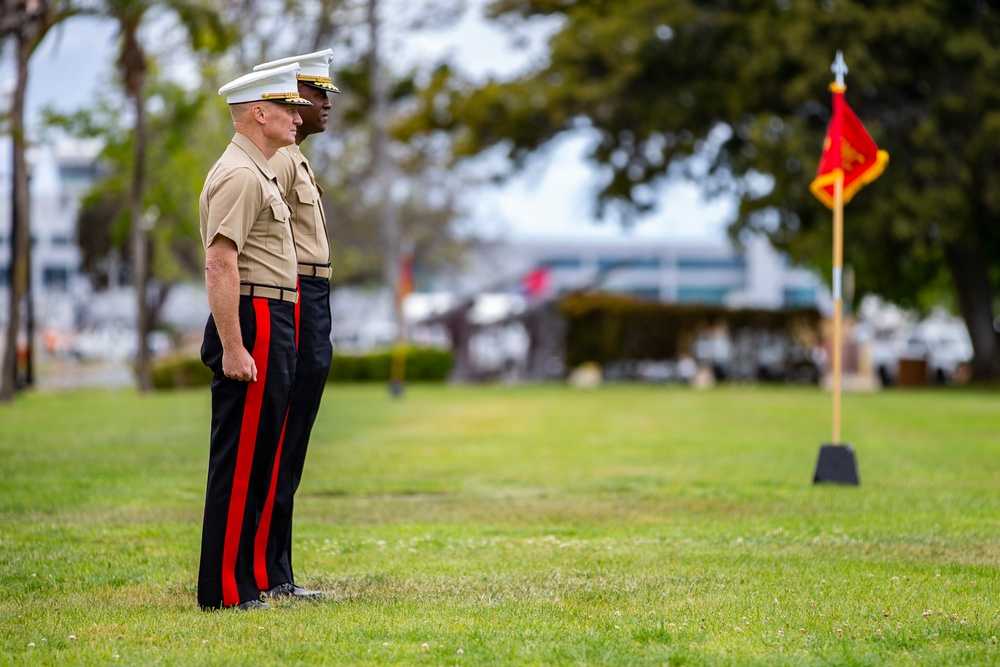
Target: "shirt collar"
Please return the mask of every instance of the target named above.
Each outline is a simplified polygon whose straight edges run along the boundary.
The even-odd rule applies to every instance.
[[[270,180],[276,178],[274,173],[259,148],[247,137],[241,133],[237,132],[232,139],[232,143],[245,152],[266,177]]]

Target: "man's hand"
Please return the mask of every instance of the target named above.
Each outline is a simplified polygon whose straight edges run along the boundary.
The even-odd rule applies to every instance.
[[[225,376],[235,380],[244,381],[256,381],[257,377],[257,371],[255,363],[249,352],[240,344],[235,350],[229,350],[224,347],[223,354],[222,368]]]

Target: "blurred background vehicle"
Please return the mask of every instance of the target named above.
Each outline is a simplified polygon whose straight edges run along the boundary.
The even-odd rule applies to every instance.
[[[916,362],[923,366],[924,380],[937,385],[951,384],[963,379],[965,367],[972,359],[973,351],[967,328],[960,319],[937,313],[896,333],[884,331],[877,336],[872,347],[873,369],[883,387],[899,384],[901,379],[901,366]]]

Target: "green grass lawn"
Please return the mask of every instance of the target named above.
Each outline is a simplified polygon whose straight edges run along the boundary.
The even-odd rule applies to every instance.
[[[728,387],[701,392],[679,387],[617,386],[582,392],[559,386],[467,388],[411,386],[403,400],[391,401],[384,387],[331,387],[324,398],[297,503],[295,566],[302,585],[327,589],[331,598],[319,603],[280,602],[264,612],[198,611],[195,588],[208,453],[209,393],[205,390],[141,397],[128,391],[28,395],[0,409],[0,664],[101,664],[742,665],[983,665],[1000,663],[1000,393],[968,390],[900,391],[844,396],[843,435],[857,450],[861,487],[811,485],[819,445],[830,438],[830,395],[814,388]]]

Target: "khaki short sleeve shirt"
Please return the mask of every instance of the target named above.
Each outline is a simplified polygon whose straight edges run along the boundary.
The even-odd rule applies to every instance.
[[[326,219],[321,199],[322,189],[317,183],[308,161],[297,145],[290,145],[279,149],[271,159],[270,164],[276,174],[279,185],[283,188],[291,211],[291,223],[298,262],[312,264],[328,264],[330,260],[330,246]]]
[[[238,252],[237,263],[241,282],[294,289],[297,283],[297,264],[290,223],[290,211],[283,197],[274,172],[258,148],[244,135],[237,133],[224,153],[209,172],[200,199],[200,226],[203,243],[206,250],[219,234],[235,242]]]

